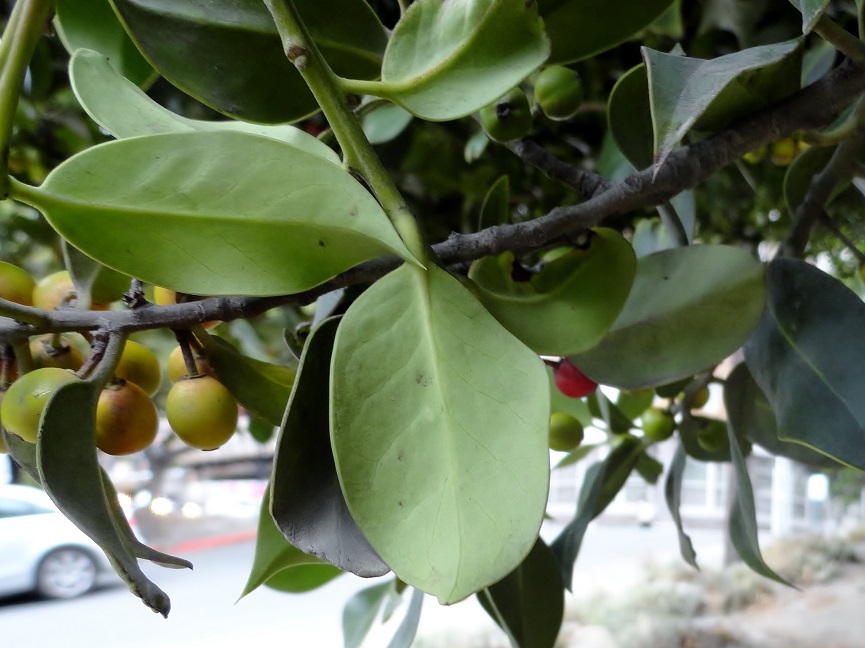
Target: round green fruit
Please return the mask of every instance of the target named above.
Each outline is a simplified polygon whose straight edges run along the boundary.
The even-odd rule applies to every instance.
[[[699,409],[703,407],[707,404],[710,397],[710,391],[708,386],[703,385],[695,392],[691,400],[691,407],[694,409]]]
[[[167,419],[178,437],[189,446],[204,450],[213,450],[227,442],[235,432],[238,416],[237,403],[229,391],[213,377],[202,375],[182,379],[174,384],[168,394],[165,407]]]
[[[115,377],[134,383],[140,387],[148,394],[153,395],[157,390],[161,381],[161,369],[157,358],[153,352],[145,346],[132,340],[127,340],[115,371]]]
[[[65,336],[46,335],[31,341],[30,350],[33,361],[36,368],[52,367],[76,371],[83,365],[84,357],[80,350]]]
[[[549,118],[555,120],[568,120],[576,114],[582,102],[584,93],[581,80],[575,71],[563,66],[556,65],[545,68],[537,77],[534,88],[535,99],[543,112]]]
[[[494,103],[482,108],[479,114],[481,125],[488,136],[495,141],[502,142],[519,139],[528,135],[532,124],[532,116],[528,99],[523,91],[518,88],[514,88]]]
[[[650,440],[655,441],[662,441],[670,438],[675,428],[675,422],[672,416],[668,413],[656,407],[650,407],[643,412],[641,416],[642,429],[645,437]]]
[[[78,380],[73,372],[54,367],[47,367],[34,370],[22,376],[10,386],[0,404],[0,417],[6,430],[31,443],[36,442],[40,418],[49,399],[60,386]]]
[[[31,276],[24,270],[14,265],[4,262],[0,262],[0,298],[23,305],[32,305],[32,294],[35,286],[35,282]]]
[[[550,449],[563,452],[570,452],[577,448],[582,442],[584,437],[584,431],[583,426],[579,420],[569,414],[561,412],[555,412],[550,416],[549,435],[549,445]]]
[[[158,413],[148,394],[134,382],[120,381],[106,387],[100,394],[96,411],[96,444],[99,449],[108,454],[116,456],[127,455],[139,452],[150,446],[155,439],[158,429]]]
[[[172,382],[176,382],[182,378],[189,375],[183,356],[181,347],[177,345],[168,356],[167,367],[169,378]],[[192,351],[198,373],[214,376],[214,372],[206,357],[194,348]]]

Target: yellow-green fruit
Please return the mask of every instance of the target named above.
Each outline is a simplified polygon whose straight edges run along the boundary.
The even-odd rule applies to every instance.
[[[78,380],[74,373],[60,368],[48,367],[32,371],[22,376],[10,386],[0,405],[0,417],[6,430],[31,443],[35,444],[41,415],[51,395],[62,385]]]
[[[710,397],[710,391],[707,385],[703,385],[693,395],[691,402],[691,407],[694,409],[699,409],[706,405]]]
[[[127,340],[115,371],[115,377],[134,383],[143,389],[146,393],[151,395],[156,392],[161,381],[161,370],[158,359],[152,351],[145,346],[132,340]]]
[[[184,360],[181,347],[177,346],[170,354],[167,363],[167,368],[169,377],[172,382],[176,382],[188,374],[187,368]],[[196,366],[199,374],[205,374],[213,376],[214,372],[206,357],[193,350],[192,352],[194,357]]]
[[[726,426],[722,421],[711,421],[708,425],[704,427],[697,432],[697,444],[704,450],[711,452],[718,452],[728,446],[729,442]]]
[[[6,445],[4,439],[2,432],[2,419],[0,419],[0,454],[5,454],[9,452],[9,450]],[[0,390],[0,408],[2,408],[2,404],[3,398],[6,392],[4,388],[4,390]]]
[[[549,447],[553,450],[565,452],[569,452],[575,449],[582,443],[584,436],[584,431],[583,426],[578,419],[566,413],[560,412],[555,412],[550,416],[549,439]]]
[[[583,100],[583,86],[578,74],[574,70],[561,66],[556,65],[545,68],[537,77],[534,88],[535,99],[546,116],[554,120],[565,120],[575,116]]]
[[[778,166],[787,166],[792,162],[798,152],[799,148],[798,143],[793,138],[787,138],[771,143],[771,161]]]
[[[117,456],[132,454],[143,450],[151,445],[155,438],[158,430],[158,413],[148,394],[134,382],[122,381],[104,388],[98,400],[96,412],[96,444],[99,449],[108,454]]]
[[[481,109],[479,113],[481,125],[488,136],[495,141],[504,142],[524,137],[529,133],[532,123],[532,116],[528,99],[523,91],[518,88],[514,88],[495,102]]]
[[[238,417],[237,403],[229,391],[212,376],[199,376],[182,379],[173,385],[167,397],[165,408],[168,421],[174,431],[187,445],[204,450],[212,450],[221,446],[231,438],[235,431]]]
[[[753,165],[757,164],[762,161],[765,157],[767,152],[767,146],[762,146],[748,153],[743,156],[743,160],[748,163]]]
[[[49,275],[38,281],[33,290],[32,296],[33,306],[45,310],[51,311],[62,305],[70,302],[75,296],[75,289],[69,272],[64,270]]]
[[[668,413],[656,407],[650,407],[643,412],[641,416],[642,429],[645,437],[650,440],[655,441],[662,441],[668,439],[672,434],[675,427],[675,423],[673,417]]]
[[[0,262],[0,298],[20,304],[25,305],[32,305],[32,294],[35,286],[35,282],[31,276],[24,270],[12,264],[4,262]]]
[[[36,368],[52,367],[76,371],[83,365],[84,357],[80,350],[65,336],[46,335],[30,341],[30,351]]]

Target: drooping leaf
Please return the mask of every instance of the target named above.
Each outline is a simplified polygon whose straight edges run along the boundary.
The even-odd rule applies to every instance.
[[[410,648],[414,642],[419,624],[424,598],[424,593],[418,589],[413,589],[411,593],[408,609],[390,642],[388,644],[387,648]]]
[[[450,0],[446,3],[436,0],[416,0],[396,25],[387,47],[382,65],[381,82],[376,88],[376,93],[395,102],[416,116],[433,121],[451,120],[467,115],[494,101],[525,78],[543,63],[549,53],[549,43],[534,4],[518,0]]]
[[[190,294],[216,295],[235,294],[262,295],[288,294],[306,290],[363,261],[386,253],[411,258],[376,200],[343,169],[321,158],[277,140],[228,131],[161,134],[115,141],[90,148],[58,166],[38,189],[17,185],[16,196],[40,209],[59,234],[87,255],[116,270],[151,283]]]
[[[251,0],[111,0],[132,38],[154,67],[175,86],[218,111],[248,121],[267,123],[291,122],[316,111],[318,107],[301,76],[286,57],[272,18],[264,3]],[[295,5],[312,37],[335,72],[342,76],[359,79],[369,79],[378,77],[383,52],[387,42],[386,32],[373,11],[363,0],[331,0],[325,12],[316,0],[295,0]]]
[[[400,579],[447,602],[455,602],[498,580],[513,569],[531,549],[543,518],[549,475],[548,435],[549,391],[542,361],[501,327],[457,280],[435,266],[426,271],[406,264],[372,285],[348,310],[338,330],[331,368],[331,436],[338,474],[350,512],[373,547]]]
[[[580,60],[614,47],[639,33],[657,19],[673,4],[673,0],[647,0],[643,2],[633,3],[616,0],[538,0],[539,11],[545,22],[546,29],[552,42],[552,51],[548,63],[568,63]]]
[[[108,0],[56,0],[54,24],[58,34],[66,49],[71,54],[80,49],[95,50],[101,52],[115,70],[136,85],[146,85],[156,77],[156,73],[144,58],[126,33]]]
[[[652,165],[654,161],[654,136],[648,86],[648,79],[645,64],[640,64],[622,75],[613,87],[608,102],[608,121],[611,135],[618,148],[635,169],[642,170]]]
[[[478,230],[495,225],[501,225],[510,222],[510,200],[509,177],[506,175],[501,175],[493,184],[487,192],[485,196],[482,204],[478,221]]]
[[[383,575],[390,569],[372,548],[352,518],[341,491],[330,443],[329,410],[330,397],[329,384],[331,356],[339,318],[331,318],[323,322],[308,338],[300,361],[299,374],[282,425],[275,455],[271,490],[272,494],[271,513],[277,526],[289,542],[296,547],[344,570],[366,577]]]
[[[296,372],[293,368],[261,361],[241,354],[228,341],[215,336],[205,335],[198,338],[203,347],[208,361],[216,373],[220,382],[227,388],[243,407],[273,426],[280,426],[295,378]]]
[[[684,446],[680,444],[677,448],[670,465],[664,487],[665,499],[669,511],[676,526],[681,556],[690,565],[699,570],[696,558],[696,554],[691,539],[684,530],[680,511],[682,488],[687,457]]]
[[[802,444],[827,455],[845,464],[865,470],[865,338],[850,333],[865,328],[865,303],[843,284],[810,264],[792,259],[776,259],[767,268],[768,297],[766,309],[758,327],[745,347],[745,358],[751,374],[771,405],[776,417],[778,438]]]
[[[694,374],[722,361],[744,343],[756,326],[763,308],[765,291],[763,266],[744,250],[726,246],[700,245],[662,251],[639,259],[635,281],[627,302],[611,330],[596,347],[570,359],[580,370],[598,383],[628,389],[662,385]]]
[[[469,279],[475,284],[470,287],[490,313],[515,336],[538,354],[563,356],[579,353],[591,348],[601,340],[616,320],[630,292],[636,269],[636,258],[630,245],[618,232],[605,228],[597,228],[592,230],[587,249],[576,248],[548,262],[527,281],[514,280],[514,254],[506,252],[496,257],[485,257],[473,263],[469,271]]]
[[[801,52],[799,38],[791,41],[751,48],[709,60],[674,55],[643,48],[643,53],[648,73],[651,110],[654,133],[655,162],[661,164],[677,144],[692,127],[710,131],[720,129],[735,118],[765,107],[797,89],[800,79],[800,63],[793,55]],[[785,60],[792,60],[794,69],[784,65]]]
[[[391,141],[400,135],[412,121],[413,116],[398,106],[387,102],[382,102],[382,104],[364,115],[362,121],[362,126],[365,134],[371,144],[383,144]]]
[[[282,591],[295,592],[307,591],[324,584],[343,573],[337,568],[324,563],[315,556],[303,552],[290,544],[276,526],[270,512],[270,492],[268,488],[263,497],[260,513],[253,564],[246,584],[239,598],[243,598],[263,584],[274,587]]]
[[[645,480],[647,484],[654,485],[663,473],[664,468],[663,464],[653,457],[646,453],[642,453],[639,457],[635,467],[638,474]]]
[[[394,589],[394,581],[388,581],[360,590],[349,598],[344,606],[342,615],[343,643],[344,648],[359,648],[373,624],[386,598]]]
[[[200,131],[216,131],[233,130],[280,140],[339,165],[340,159],[333,150],[319,140],[300,129],[286,124],[272,125],[255,124],[241,121],[207,121],[187,118],[172,112],[155,102],[139,88],[114,70],[104,56],[96,51],[82,49],[75,52],[69,63],[70,83],[82,107],[94,121],[118,139],[143,135]]]
[[[829,0],[789,0],[792,5],[802,13],[802,30],[803,34],[807,34],[812,31],[825,11],[829,4]]]
[[[510,638],[513,645],[522,648],[551,648],[555,645],[564,614],[564,588],[561,578],[561,571],[555,556],[543,540],[538,539],[530,553],[520,565],[503,579],[477,594],[478,600],[488,614]]]

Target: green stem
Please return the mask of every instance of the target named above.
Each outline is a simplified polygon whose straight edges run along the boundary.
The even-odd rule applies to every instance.
[[[824,15],[818,21],[813,30],[846,56],[854,61],[859,62],[865,61],[865,44],[828,17]]]
[[[53,8],[53,0],[18,0],[3,36],[4,47],[0,48],[0,61],[3,65],[0,69],[0,199],[9,198],[8,156],[16,111],[22,86],[31,57]],[[16,15],[20,6],[20,13]],[[8,41],[8,50],[5,46]]]
[[[422,237],[417,225],[402,196],[385,169],[365,135],[358,120],[348,104],[345,82],[333,72],[310,37],[292,0],[264,0],[265,4],[273,17],[287,57],[293,63],[308,85],[330,125],[343,151],[346,165],[356,171],[364,178],[409,250],[421,264],[428,263],[432,257],[431,250]]]

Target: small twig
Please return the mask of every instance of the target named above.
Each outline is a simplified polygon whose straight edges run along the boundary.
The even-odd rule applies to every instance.
[[[825,210],[820,210],[818,217],[820,224],[827,228],[831,232],[846,246],[857,259],[860,265],[865,264],[865,252],[859,249],[851,239],[843,233]]]
[[[590,198],[600,191],[607,189],[611,183],[600,175],[583,170],[574,165],[561,161],[531,139],[522,139],[507,144],[507,147],[526,163],[537,168],[548,177],[574,189],[583,199]]]
[[[199,376],[199,371],[191,346],[191,340],[194,339],[189,330],[177,329],[173,331],[178,342],[187,372],[188,376]]]
[[[108,331],[104,330],[100,330],[92,336],[90,343],[90,352],[88,357],[79,369],[77,375],[82,379],[87,378],[96,367],[103,359],[108,345],[109,337]]]

